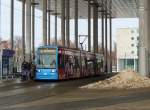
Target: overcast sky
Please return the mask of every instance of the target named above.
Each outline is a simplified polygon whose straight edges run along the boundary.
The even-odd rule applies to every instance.
[[[0,21],[1,28],[0,29],[0,34],[3,38],[5,40],[9,39],[10,33],[10,0],[1,0],[1,4],[0,11],[1,12],[0,19],[1,23]],[[113,19],[113,41],[116,41],[115,37],[116,35],[116,30],[119,28],[138,28],[138,19],[136,18],[125,18],[127,19],[123,18],[125,19]],[[15,0],[15,17],[14,24],[15,22],[14,28],[14,32],[15,36],[21,36],[22,30],[21,31],[22,26],[21,21],[22,18],[20,17],[22,16],[21,9],[21,3]],[[42,14],[41,11],[37,10],[36,10],[35,27],[35,28],[36,46],[40,44],[42,40],[42,17],[41,19]],[[79,35],[87,35],[87,20],[83,19],[79,20]],[[71,40],[74,40],[74,22],[75,21],[71,20],[70,25],[71,28],[70,32]],[[54,37],[54,18],[52,15],[51,24],[51,37]],[[60,19],[58,19],[58,37],[60,38],[61,34],[60,36]],[[101,20],[99,20],[99,38],[101,37],[100,35],[101,29],[100,24]]]

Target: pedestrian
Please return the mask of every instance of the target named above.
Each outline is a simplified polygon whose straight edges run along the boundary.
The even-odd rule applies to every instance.
[[[32,61],[31,66],[31,77],[30,75],[31,79],[34,79],[36,70],[36,67],[34,63]]]
[[[22,81],[27,80],[27,62],[25,61],[24,60],[21,66],[21,79],[24,80]]]
[[[28,62],[27,65],[27,79],[30,80],[31,78],[31,62]]]

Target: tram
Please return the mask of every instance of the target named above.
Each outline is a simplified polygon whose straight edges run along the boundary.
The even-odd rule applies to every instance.
[[[78,78],[82,78],[86,77],[99,75],[103,73],[102,71],[103,56],[100,54],[96,54],[89,52],[81,50],[71,49],[65,47],[53,46],[42,46],[38,48],[36,58],[36,67],[35,80],[62,80]]]

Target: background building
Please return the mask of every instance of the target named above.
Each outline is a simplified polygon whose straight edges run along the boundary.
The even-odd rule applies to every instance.
[[[121,28],[117,30],[117,71],[120,71],[126,69],[133,69],[137,71],[138,67],[137,68],[138,62],[138,46],[139,36],[139,32],[137,28]]]

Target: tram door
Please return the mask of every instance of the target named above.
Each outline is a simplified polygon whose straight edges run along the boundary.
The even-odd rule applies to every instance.
[[[13,78],[13,61],[14,51],[12,50],[5,49],[1,50],[1,54],[0,58],[1,56],[0,61],[0,70],[1,74],[0,72],[1,78],[2,79],[6,79]]]

